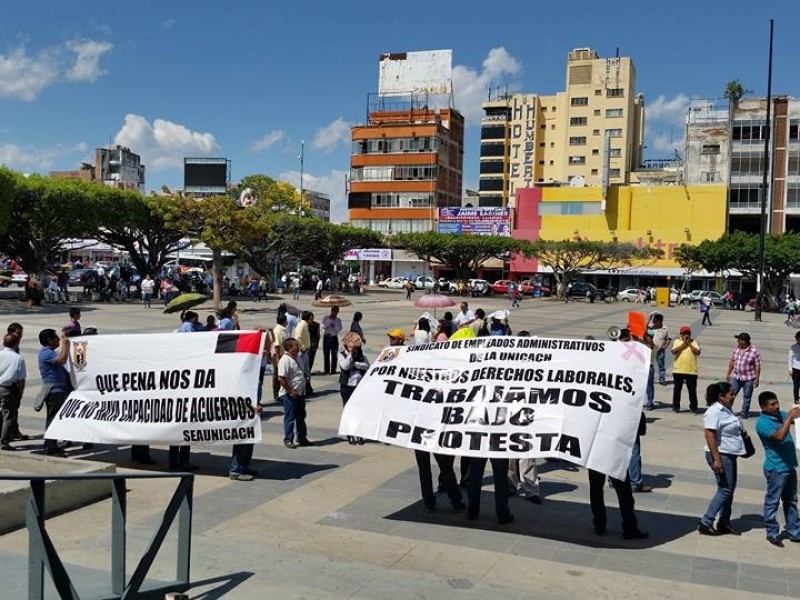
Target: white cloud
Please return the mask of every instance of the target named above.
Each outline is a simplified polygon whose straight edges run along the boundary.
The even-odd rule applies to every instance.
[[[152,124],[143,117],[135,114],[127,114],[123,125],[115,137],[115,143],[128,147],[135,153],[139,154],[147,168],[156,171],[161,171],[173,168],[182,168],[184,157],[207,156],[220,149],[212,133],[195,132],[182,125],[163,119],[155,119]]]
[[[20,46],[13,50],[7,55],[0,55],[0,96],[12,97],[28,101],[33,101],[40,92],[54,83],[59,78],[59,69],[56,58],[52,52],[44,50],[35,56],[29,56],[24,47]]]
[[[316,150],[320,150],[326,153],[332,153],[340,144],[349,142],[350,136],[350,124],[340,117],[324,127],[318,129],[311,143],[311,147]]]
[[[82,40],[77,40],[66,43],[67,49],[76,54],[75,62],[66,74],[66,78],[71,81],[84,81],[91,82],[96,81],[99,77],[107,72],[100,67],[100,59],[113,49],[113,44],[106,41]]]
[[[29,55],[24,45],[19,45],[4,55],[0,54],[0,96],[16,98],[27,101],[32,101],[45,89],[60,81],[94,81],[106,72],[100,67],[100,59],[114,47],[110,42],[86,39],[70,41],[63,44],[45,47],[34,55]]]
[[[173,27],[175,25],[176,21],[175,19],[167,19],[163,21],[162,20],[161,27],[165,29],[169,29]]]
[[[348,222],[347,196],[345,190],[345,171],[332,170],[329,174],[318,176],[304,172],[303,181],[303,190],[312,190],[327,194],[331,199],[331,222]],[[289,182],[299,189],[300,185],[300,171],[293,170],[284,172],[278,175],[278,179]]]
[[[452,76],[455,104],[459,111],[463,114],[468,125],[478,124],[483,114],[481,103],[486,99],[489,85],[499,85],[505,76],[517,76],[522,73],[522,65],[502,47],[491,49],[482,64],[482,70],[479,71],[463,65],[458,65],[453,68]]]
[[[250,151],[253,152],[260,152],[268,149],[285,137],[285,132],[282,130],[274,130],[269,132],[251,144]]]
[[[37,170],[44,171],[51,170],[56,161],[75,155],[84,155],[88,149],[88,145],[82,142],[71,146],[56,145],[48,148],[24,148],[12,143],[0,144],[0,163],[12,169],[23,171]]]
[[[674,125],[682,125],[684,124],[690,101],[689,97],[682,93],[680,93],[672,98],[667,98],[663,95],[659,95],[654,101],[645,103],[645,115],[646,123],[649,121],[664,122]]]
[[[649,146],[654,150],[665,152],[672,154],[677,150],[678,152],[683,153],[685,144],[683,136],[679,136],[677,137],[665,134],[660,134],[652,136]]]

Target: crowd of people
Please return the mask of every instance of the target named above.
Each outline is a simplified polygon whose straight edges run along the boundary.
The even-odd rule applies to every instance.
[[[318,322],[311,311],[298,311],[283,302],[278,308],[274,327],[266,329],[258,389],[258,411],[267,404],[263,397],[263,379],[272,372],[272,400],[283,408],[283,444],[289,449],[314,445],[308,434],[306,400],[314,395],[312,375],[317,352],[322,344],[322,375],[337,375],[342,406],[347,404],[369,368],[361,311],[355,311],[346,329],[336,305]],[[739,460],[752,454],[752,443],[743,424],[751,415],[752,396],[760,385],[762,356],[747,332],[737,333],[724,377],[707,387],[702,426],[706,461],[716,481],[716,491],[697,528],[701,535],[739,535],[731,521]],[[800,518],[796,506],[797,459],[790,427],[800,414],[800,331],[788,351],[787,371],[793,382],[793,408],[783,412],[776,394],[769,390],[758,393],[759,415],[754,428],[763,448],[766,485],[764,512],[768,541],[778,547],[783,544],[777,514],[782,502],[788,540],[800,543]],[[609,334],[615,341],[644,344],[651,351],[644,410],[655,410],[654,385],[668,385],[666,355],[672,354],[672,410],[680,414],[682,389],[687,387],[690,413],[700,413],[697,388],[701,349],[689,326],[680,326],[674,341],[661,313],[653,312],[642,335],[633,335],[629,326]],[[446,496],[453,510],[466,510],[469,519],[479,518],[481,485],[487,459],[445,456],[416,450],[422,505],[435,511],[438,493]],[[497,310],[487,315],[481,307],[473,310],[462,300],[457,313],[446,312],[438,319],[425,313],[406,330],[394,327],[387,334],[389,346],[425,344],[452,338],[513,335],[508,310]],[[81,326],[81,309],[73,307],[61,331],[47,327],[37,334],[41,348],[37,360],[42,386],[33,403],[36,410],[44,410],[47,427],[70,392],[71,384],[66,369],[70,337],[95,333]],[[590,505],[595,533],[606,534],[608,521],[603,497],[607,479],[617,495],[622,521],[622,536],[629,540],[646,538],[636,519],[634,495],[654,491],[644,482],[640,438],[648,433],[644,411],[638,427],[627,475],[623,481],[589,469]],[[29,439],[19,430],[18,412],[28,376],[24,359],[18,354],[24,328],[13,322],[4,336],[0,353],[0,451],[15,451],[15,442]],[[509,508],[509,496],[515,493],[537,505],[543,502],[539,459],[514,460],[491,458],[490,462],[495,492],[495,512],[500,525],[515,520]],[[240,329],[238,304],[233,301],[201,324],[197,311],[182,312],[179,333]],[[233,481],[251,481],[257,473],[250,469],[253,444],[234,444],[229,475]],[[169,448],[169,465],[171,469],[194,470],[188,445]],[[146,445],[131,446],[131,460],[146,465],[155,464]],[[41,450],[45,455],[64,456],[67,444],[45,438]],[[143,285],[144,302],[149,302],[156,283]],[[434,486],[431,457],[439,467],[438,486]],[[365,439],[349,435],[348,444],[364,445]],[[739,391],[743,394],[740,411],[732,409]],[[531,335],[523,329],[514,335]]]

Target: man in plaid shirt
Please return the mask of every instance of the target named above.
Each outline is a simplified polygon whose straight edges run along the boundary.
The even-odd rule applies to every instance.
[[[741,417],[745,419],[749,417],[749,409],[754,388],[758,387],[761,373],[761,354],[751,343],[751,337],[746,331],[735,336],[738,345],[733,351],[729,363],[726,378],[730,383],[735,397],[741,388],[743,392],[743,399]]]

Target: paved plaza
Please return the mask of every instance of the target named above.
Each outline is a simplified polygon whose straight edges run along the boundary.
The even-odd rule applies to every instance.
[[[670,412],[672,386],[656,386],[657,410],[647,413],[649,425],[642,447],[645,482],[656,490],[635,496],[640,527],[651,535],[644,541],[623,541],[614,490],[606,489],[610,531],[604,536],[595,535],[591,526],[587,472],[562,461],[542,463],[542,506],[512,496],[510,504],[517,521],[504,527],[496,524],[488,475],[485,483],[481,519],[473,521],[444,507],[428,514],[422,504],[413,452],[376,443],[352,447],[337,436],[341,405],[336,376],[316,376],[313,381],[317,395],[309,401],[308,424],[315,446],[290,450],[282,445],[282,410],[276,406],[264,409],[264,441],[256,447],[252,467],[260,472],[255,482],[229,481],[229,447],[194,447],[192,461],[200,466],[195,482],[191,599],[337,598],[534,598],[541,599],[594,598],[702,598],[714,593],[727,598],[800,597],[800,545],[773,548],[765,540],[761,511],[765,482],[761,471],[762,447],[753,459],[741,460],[732,521],[743,536],[700,537],[695,528],[716,488],[703,457],[702,416]],[[713,310],[713,327],[700,327],[700,313],[685,307],[664,309],[665,323],[675,334],[679,325],[691,325],[702,348],[699,390],[724,376],[736,333],[748,331],[765,360],[761,389],[775,389],[785,409],[792,402],[786,362],[794,331],[785,327],[783,315],[765,314],[763,323],[753,323],[753,313]],[[80,591],[109,581],[110,502],[105,500],[48,520],[48,528]],[[625,325],[628,310],[642,305],[526,300],[509,319],[514,332],[524,329],[545,337],[604,338],[609,325]],[[21,302],[0,299],[1,325],[17,319],[26,327],[22,350],[31,373],[20,419],[23,432],[41,435],[44,417],[30,407],[39,382],[35,359],[40,328],[60,328],[68,318],[64,306],[26,310]],[[346,328],[354,310],[362,310],[367,356],[373,360],[391,328],[409,329],[420,313],[402,294],[374,293],[358,297],[340,314]],[[158,480],[128,481],[128,544],[131,565],[150,540],[174,487],[172,483]],[[106,333],[176,330],[178,317],[132,304],[84,305],[82,324]],[[3,598],[23,598],[27,589],[27,532],[20,530],[0,536],[0,578]],[[278,299],[265,303],[241,302],[243,328],[273,325]],[[91,452],[70,451],[75,457],[116,464],[121,472],[134,468],[127,449],[97,445]],[[173,579],[175,544],[167,543],[150,574],[156,579]],[[470,299],[470,307],[492,310],[509,306],[503,298]],[[153,450],[158,470],[166,470],[166,448]],[[304,294],[296,306],[310,309],[313,296]],[[38,448],[40,440],[18,444]],[[754,419],[745,423],[754,434]]]

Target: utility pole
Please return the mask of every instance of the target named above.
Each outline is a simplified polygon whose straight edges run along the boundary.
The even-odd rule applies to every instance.
[[[754,313],[754,320],[758,322],[762,321],[762,306],[764,294],[763,287],[765,255],[766,221],[766,210],[770,161],[771,103],[772,70],[773,54],[773,40],[774,20],[770,18],[769,35],[769,47],[766,119],[764,150],[764,163],[761,190],[761,203],[758,266],[756,306]]]

